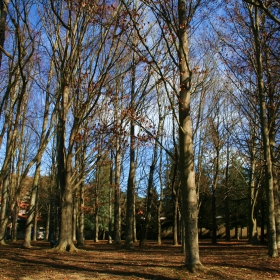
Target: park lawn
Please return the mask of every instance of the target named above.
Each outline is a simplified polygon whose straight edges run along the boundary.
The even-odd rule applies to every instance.
[[[202,263],[205,265],[207,271],[196,274],[190,273],[183,267],[184,261],[184,256],[181,252],[181,247],[172,245],[168,242],[164,241],[164,245],[158,245],[152,242],[148,243],[147,248],[140,248],[136,245],[134,249],[129,251],[125,250],[120,246],[116,248],[114,245],[106,244],[103,240],[96,244],[91,241],[87,241],[85,247],[77,253],[54,253],[49,247],[49,243],[41,241],[34,242],[32,249],[25,249],[21,248],[22,241],[17,241],[17,243],[4,246],[0,246],[0,279],[18,279],[22,280],[41,279],[72,280],[79,279],[83,280],[102,279],[211,279],[280,279],[280,258],[268,258],[266,246],[254,246],[248,245],[245,241],[233,242],[218,242],[218,245],[213,246],[210,242],[204,241],[200,243],[200,255]]]

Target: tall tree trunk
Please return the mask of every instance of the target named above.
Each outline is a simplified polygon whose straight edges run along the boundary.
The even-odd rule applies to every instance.
[[[8,188],[9,180],[7,175],[2,182],[2,192],[1,203],[0,222],[0,245],[4,245],[6,244],[5,239],[6,228],[8,223],[8,217],[7,213],[8,205]]]
[[[195,271],[202,268],[199,256],[198,233],[197,221],[198,219],[198,199],[195,181],[194,158],[193,144],[192,123],[190,112],[191,111],[190,104],[190,100],[191,94],[190,90],[191,86],[191,74],[188,56],[188,34],[187,30],[189,27],[187,20],[186,0],[178,0],[178,10],[180,31],[179,32],[179,60],[180,86],[179,109],[179,114],[180,130],[179,134],[180,148],[180,158],[182,202],[182,213],[185,220],[186,232],[186,258],[185,263],[190,271]]]
[[[73,204],[73,222],[72,237],[73,241],[77,241],[77,226],[78,222],[79,206],[79,198],[77,192],[77,190],[74,191]]]
[[[84,182],[81,182],[79,188],[80,192],[79,199],[79,211],[78,228],[78,236],[77,245],[80,246],[84,246],[85,242],[84,229]]]
[[[84,246],[85,244],[85,238],[84,229],[85,223],[84,225],[85,219],[84,221],[85,216],[84,211],[84,194],[85,190],[84,177],[85,163],[86,151],[86,147],[85,144],[82,148],[81,163],[80,161],[81,172],[80,179],[81,179],[80,183],[78,187],[79,189],[79,193],[78,198],[79,196],[78,205],[79,210],[78,217],[78,234],[77,245],[80,246]]]
[[[33,236],[32,241],[37,241],[37,237],[38,225],[38,217],[39,213],[38,208],[38,193],[37,191],[37,195],[35,209],[33,224],[34,225],[33,227],[34,231],[32,232],[34,232]]]
[[[263,65],[262,52],[259,33],[259,12],[257,7],[251,7],[250,12],[250,17],[253,31],[255,47],[255,53],[257,72],[257,79],[259,100],[260,112],[261,129],[265,163],[265,177],[266,185],[267,207],[267,219],[268,241],[268,255],[272,257],[278,256],[278,252],[276,238],[275,212],[274,191],[273,167],[270,147],[269,130],[267,116],[267,108],[265,91],[263,73]]]
[[[155,140],[155,142],[153,154],[152,163],[150,167],[150,171],[149,175],[147,191],[147,199],[146,197],[147,203],[146,212],[144,225],[142,229],[140,244],[141,246],[145,246],[147,241],[147,234],[149,226],[151,221],[152,215],[152,204],[155,193],[154,182],[154,174],[156,166],[158,155],[158,140],[163,128],[163,117],[162,119],[160,115],[158,126],[157,136]],[[160,111],[160,107],[159,105],[159,109]]]
[[[158,205],[157,214],[157,228],[158,226],[157,233],[157,244],[161,245],[162,242],[161,237],[161,220],[163,197],[163,188],[162,171],[162,148],[160,148],[160,155],[159,172],[160,190]]]
[[[133,247],[134,231],[133,233],[134,225],[134,206],[135,184],[135,178],[136,174],[135,161],[135,140],[134,131],[135,127],[134,125],[134,121],[131,121],[131,134],[130,141],[131,139],[130,156],[130,167],[128,180],[127,195],[126,219],[126,230],[125,249],[129,249]]]
[[[178,195],[177,193],[173,199],[173,245],[178,245],[178,208],[179,206]]]
[[[47,218],[45,232],[45,241],[49,241],[50,233],[50,224],[51,212],[50,210],[51,208],[49,203],[47,206]]]
[[[152,215],[152,202],[155,190],[154,191],[153,185],[153,181],[154,171],[156,163],[156,159],[155,148],[153,157],[152,164],[150,167],[150,170],[148,182],[147,195],[146,201],[147,205],[146,208],[146,212],[144,224],[142,228],[140,244],[141,247],[145,246],[147,242],[147,236],[148,230],[150,223]]]
[[[120,149],[120,140],[117,136],[116,143],[115,166],[115,178],[114,182],[115,182],[114,203],[114,244],[119,245],[121,242],[121,217],[120,196],[120,176],[121,172]]]
[[[225,212],[226,230],[226,241],[230,241],[230,217],[229,200],[230,193],[229,190],[229,155],[230,157],[229,151],[230,153],[229,144],[229,139],[227,139],[227,153],[226,170],[226,176],[225,180],[226,188],[225,208]]]
[[[253,244],[257,244],[258,242],[257,221],[255,215],[255,208],[259,186],[256,186],[255,183],[256,176],[255,173],[256,166],[255,153],[256,150],[254,142],[251,144],[253,145],[251,157],[251,166],[249,184],[249,209],[248,207],[249,213],[248,234],[248,239],[249,243]]]
[[[134,116],[135,106],[134,102],[135,96],[135,78],[136,67],[134,61],[134,53],[133,55],[132,74],[131,97],[131,111],[134,113],[131,115],[130,128],[130,166],[128,179],[127,190],[127,196],[126,219],[126,230],[125,249],[129,249],[133,247],[134,235],[134,218],[135,214],[134,209],[135,187],[136,170],[135,161],[135,143],[136,145],[135,136],[135,125]]]
[[[217,230],[216,213],[216,190],[212,185],[212,244],[216,244],[217,242]]]
[[[112,242],[112,195],[113,177],[113,165],[112,163],[113,157],[111,152],[111,156],[110,173],[110,179],[109,196],[109,203],[108,207],[109,212],[108,223],[108,244],[111,244]]]
[[[99,242],[99,237],[98,239],[99,231],[99,219],[98,221],[99,215],[99,203],[98,199],[99,181],[100,181],[99,174],[100,167],[98,167],[97,174],[97,180],[95,186],[95,197],[94,201],[95,205],[94,225],[95,225],[94,236],[94,242]]]
[[[57,173],[58,183],[60,190],[61,194],[60,201],[60,218],[61,216],[60,225],[59,240],[57,245],[53,250],[60,251],[73,251],[77,250],[73,242],[72,233],[73,200],[73,188],[71,180],[72,160],[73,156],[72,151],[68,149],[68,154],[66,154],[66,149],[65,145],[66,137],[66,122],[68,106],[69,92],[69,85],[64,81],[62,84],[62,90],[61,109],[58,122],[57,139]]]

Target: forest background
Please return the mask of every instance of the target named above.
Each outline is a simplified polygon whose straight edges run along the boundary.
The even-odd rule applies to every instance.
[[[47,239],[55,242],[55,251],[74,251],[85,243],[85,233],[95,240],[105,237],[117,244],[125,239],[125,248],[131,248],[136,240],[140,238],[140,245],[145,246],[148,238],[154,238],[160,245],[163,232],[172,229],[173,244],[181,243],[186,250],[186,266],[192,271],[202,268],[199,257],[198,240],[199,231],[208,230],[213,244],[217,244],[218,230],[223,225],[225,229],[224,237],[229,241],[231,228],[248,228],[248,241],[255,244],[260,241],[257,227],[261,227],[261,241],[267,241],[269,257],[277,257],[280,244],[279,164],[279,1],[174,1],[89,1],[1,0],[0,43],[0,160],[1,166],[0,179],[1,189],[0,242],[5,245],[8,226],[12,240],[17,240],[19,211],[24,222],[24,248],[30,248],[32,232],[37,232],[37,221],[45,228]]]

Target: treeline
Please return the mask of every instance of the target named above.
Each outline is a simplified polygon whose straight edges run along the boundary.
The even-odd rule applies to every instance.
[[[0,39],[0,130],[1,164],[0,181],[1,187],[0,242],[4,245],[6,228],[11,218],[15,228],[19,203],[27,193],[23,183],[27,177],[32,178],[26,199],[29,205],[23,247],[30,248],[32,226],[38,211],[38,193],[45,192],[45,209],[48,230],[58,241],[54,250],[76,251],[75,239],[80,247],[85,242],[85,227],[95,229],[94,239],[98,241],[98,230],[105,222],[100,220],[106,203],[106,222],[110,240],[120,245],[121,237],[125,238],[125,248],[131,248],[138,235],[141,239],[140,245],[145,246],[151,226],[157,229],[157,239],[160,244],[163,219],[171,215],[174,243],[178,244],[178,235],[186,252],[186,266],[192,271],[203,268],[199,258],[198,237],[198,225],[210,229],[213,243],[217,242],[217,230],[221,222],[225,224],[226,239],[230,241],[230,228],[248,226],[249,242],[254,243],[259,240],[257,226],[267,227],[268,254],[273,257],[277,256],[280,243],[279,164],[279,1],[208,1],[204,0],[134,1],[102,1],[80,0],[67,1],[23,0],[1,0]]]

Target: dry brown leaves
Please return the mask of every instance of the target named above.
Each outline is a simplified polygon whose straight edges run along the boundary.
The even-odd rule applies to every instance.
[[[189,273],[184,267],[184,256],[181,252],[181,246],[174,246],[167,242],[161,246],[151,242],[146,248],[135,247],[133,250],[128,251],[120,247],[116,247],[105,242],[94,243],[88,240],[86,246],[82,250],[77,253],[56,253],[49,249],[49,243],[45,242],[36,242],[31,249],[22,249],[20,240],[16,244],[12,244],[5,246],[0,246],[0,273],[1,279],[18,279],[22,280],[41,279],[72,280],[107,279],[202,279],[280,279],[280,263],[278,258],[269,258],[267,255],[267,248],[264,246],[251,246],[243,242],[228,243],[220,242],[215,246],[205,241],[200,244],[200,254],[202,263],[206,266],[207,270],[203,273],[195,274]]]

